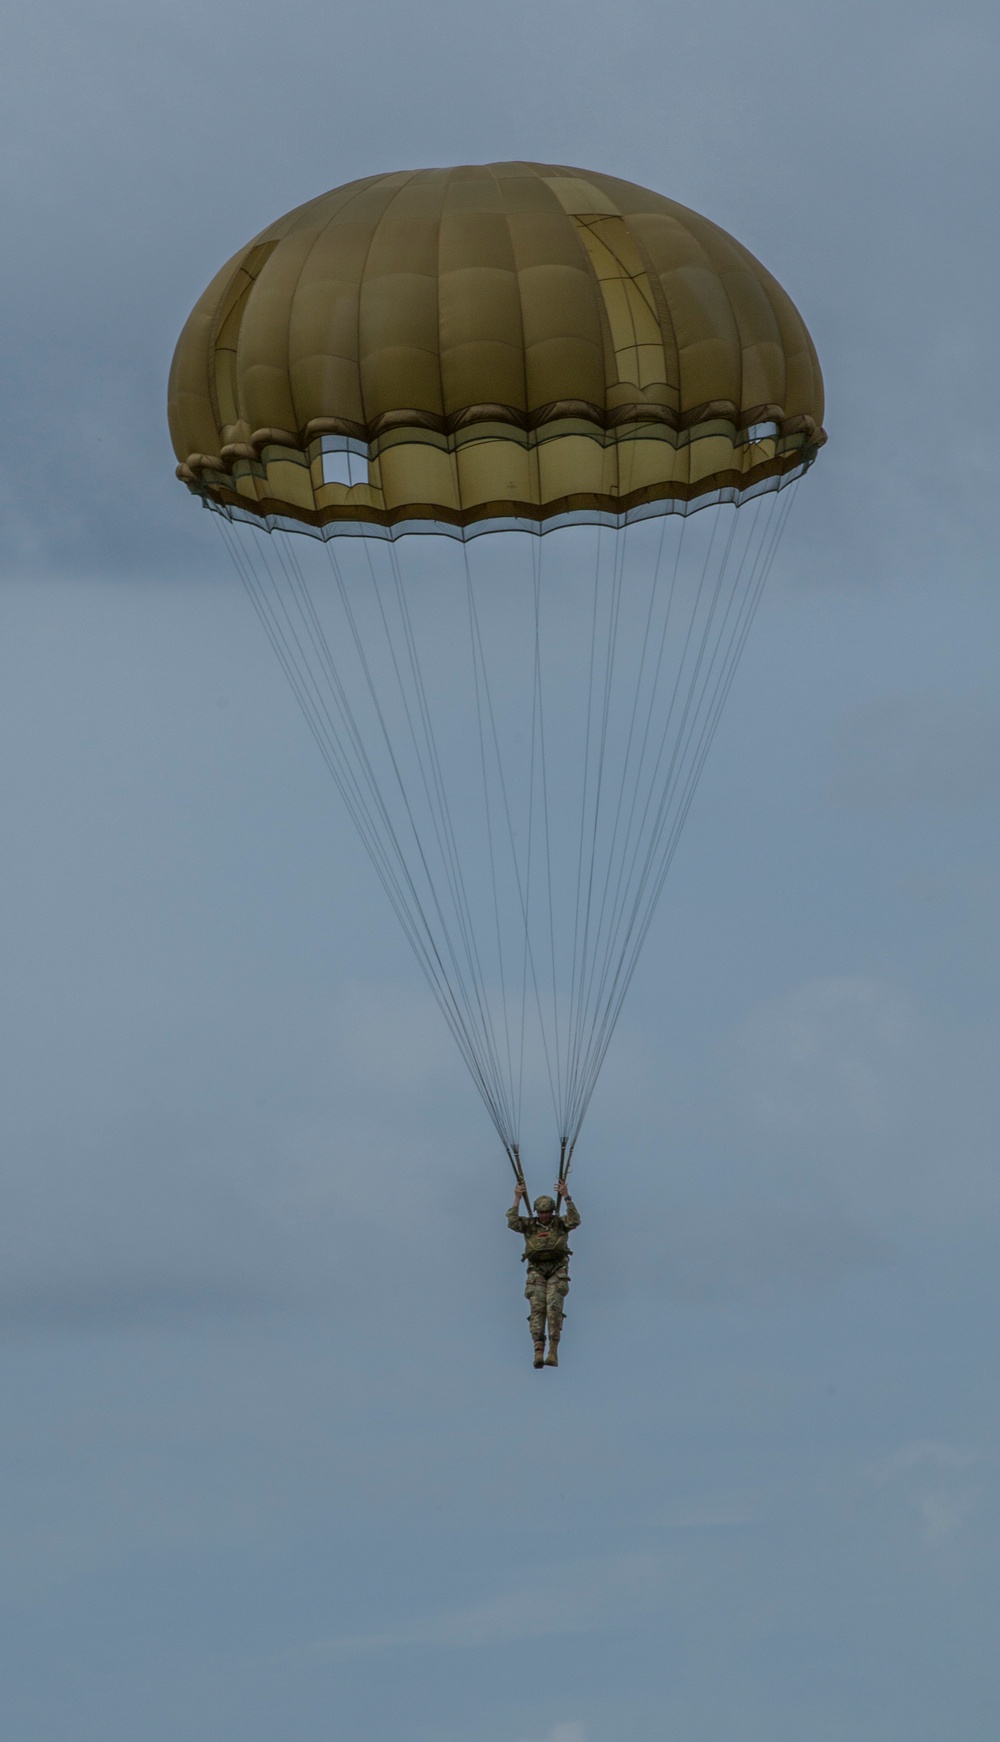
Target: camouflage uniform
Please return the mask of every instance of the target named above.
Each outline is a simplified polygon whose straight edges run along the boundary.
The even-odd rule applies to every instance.
[[[580,1225],[581,1218],[572,1200],[568,1196],[564,1201],[565,1215],[553,1215],[547,1227],[543,1227],[537,1218],[520,1216],[516,1202],[507,1212],[507,1226],[514,1232],[523,1236],[525,1241],[523,1259],[526,1263],[525,1294],[530,1306],[529,1323],[531,1334],[536,1343],[544,1339],[547,1321],[550,1341],[559,1342],[564,1314],[564,1300],[570,1286],[568,1234]]]

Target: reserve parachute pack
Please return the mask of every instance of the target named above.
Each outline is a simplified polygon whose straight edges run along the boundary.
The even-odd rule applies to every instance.
[[[568,1245],[568,1232],[559,1219],[554,1220],[544,1232],[533,1219],[531,1232],[525,1236],[525,1249],[521,1260],[549,1275],[567,1262],[572,1253]]]

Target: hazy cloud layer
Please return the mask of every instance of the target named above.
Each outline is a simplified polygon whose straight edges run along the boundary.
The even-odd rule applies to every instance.
[[[3,1119],[0,1299],[5,1407],[0,1441],[5,1733],[78,1742],[327,1742],[649,1742],[928,1742],[992,1735],[997,1707],[998,1423],[995,1374],[1000,925],[996,554],[1000,523],[983,400],[997,374],[996,11],[985,3],[758,7],[506,0],[505,5],[198,7],[42,0],[8,20],[1,77],[3,168],[0,744]],[[170,352],[189,307],[223,259],[277,214],[324,188],[377,169],[522,156],[595,166],[658,187],[716,218],[764,259],[804,310],[828,376],[830,443],[803,489],[573,1168],[582,1213],[561,1369],[532,1371],[516,1245],[503,1225],[511,1175],[204,516],[175,481],[163,410]],[[552,1151],[534,1141],[529,1176],[548,1185]]]
[[[927,693],[908,696],[887,696],[849,714],[837,729],[832,794],[841,802],[876,816],[907,809],[931,808],[949,814],[996,804],[1000,787],[1000,697],[996,694],[955,695]]]
[[[573,1563],[533,1573],[530,1583],[504,1595],[460,1609],[406,1622],[384,1633],[348,1636],[314,1644],[311,1651],[336,1657],[392,1651],[404,1647],[467,1647],[549,1639],[559,1635],[594,1632],[627,1625],[632,1619],[660,1606],[665,1568],[662,1558],[645,1554],[610,1558],[594,1563]]]

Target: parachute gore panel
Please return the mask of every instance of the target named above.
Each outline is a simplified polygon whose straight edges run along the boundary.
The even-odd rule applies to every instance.
[[[223,267],[195,307],[178,342],[171,373],[168,413],[180,478],[209,505],[232,517],[317,533],[393,533],[424,528],[466,535],[500,526],[544,527],[589,519],[611,523],[751,496],[801,475],[824,440],[822,376],[809,334],[787,294],[745,248],[711,222],[665,197],[619,179],[558,166],[516,162],[388,174],[356,181],[312,200],[272,224]]]

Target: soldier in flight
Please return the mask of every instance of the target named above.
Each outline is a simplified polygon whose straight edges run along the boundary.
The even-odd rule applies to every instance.
[[[556,1203],[550,1196],[540,1196],[534,1203],[534,1217],[521,1217],[519,1207],[527,1193],[520,1180],[516,1186],[514,1202],[507,1214],[508,1227],[525,1238],[523,1260],[526,1264],[525,1295],[530,1304],[529,1324],[534,1345],[534,1367],[558,1366],[558,1350],[564,1315],[564,1302],[570,1283],[568,1262],[571,1255],[567,1235],[580,1224],[581,1218],[569,1194],[566,1182],[560,1178],[556,1190],[565,1207],[565,1215],[555,1215]],[[545,1355],[546,1321],[548,1328],[549,1349]]]

